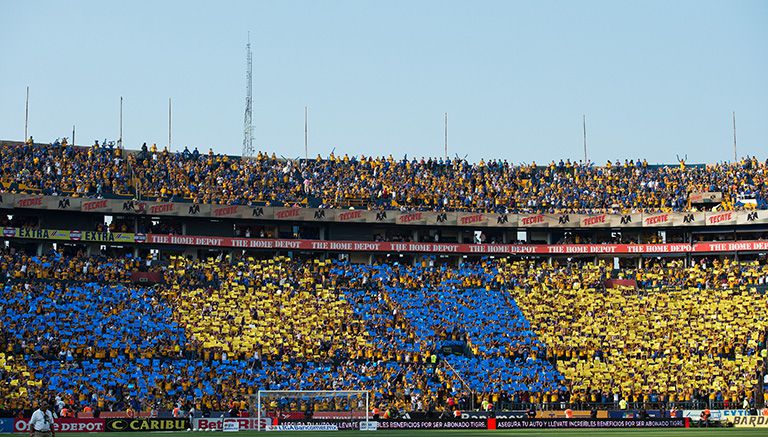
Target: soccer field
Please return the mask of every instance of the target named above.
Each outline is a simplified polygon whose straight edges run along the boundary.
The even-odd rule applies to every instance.
[[[586,437],[590,435],[598,435],[602,437],[624,436],[632,433],[638,437],[679,437],[717,436],[721,435],[729,437],[755,437],[768,434],[768,430],[764,428],[716,428],[702,429],[692,428],[690,429],[580,429],[576,430],[568,429],[530,430],[497,430],[493,431],[485,430],[384,430],[372,432],[373,436],[395,436],[402,437],[416,434],[420,437],[435,437],[448,435],[455,436],[486,436],[490,435],[499,436],[517,435],[522,436],[567,436]],[[356,435],[361,431],[313,432],[284,432],[270,432],[269,435],[276,435],[289,437],[304,436],[315,434],[326,436]],[[158,434],[169,434],[166,432],[153,433],[149,432],[130,432],[126,433],[110,432],[107,437],[158,437]],[[66,433],[67,437],[102,437],[102,433]],[[265,434],[264,432],[248,431],[237,432],[235,437],[254,437]],[[181,432],[176,434],[185,434]]]

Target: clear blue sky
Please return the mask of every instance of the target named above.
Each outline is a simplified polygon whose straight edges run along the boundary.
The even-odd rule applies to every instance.
[[[676,154],[688,154],[690,162],[713,162],[732,159],[731,111],[736,110],[739,151],[765,159],[768,148],[768,1],[319,1],[198,2],[190,1],[34,1],[0,0],[0,139],[20,139],[23,135],[25,86],[31,87],[30,132],[39,142],[70,135],[76,123],[78,143],[118,136],[118,101],[124,96],[124,138],[128,148],[138,148],[143,141],[167,144],[167,99],[173,97],[173,149],[186,144],[233,154],[241,153],[245,82],[245,41],[250,30],[254,57],[254,137],[257,148],[289,157],[303,155],[303,106],[310,107],[310,155],[330,152],[375,155],[440,156],[443,152],[443,112],[449,113],[449,153],[475,160],[494,157],[519,162],[582,157],[582,114],[586,113],[590,158],[598,162],[620,158],[647,158],[651,162],[673,162]]]

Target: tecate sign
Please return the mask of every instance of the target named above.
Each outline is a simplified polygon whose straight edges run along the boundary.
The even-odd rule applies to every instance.
[[[54,432],[103,432],[105,429],[105,423],[104,419],[89,418],[77,419],[69,419],[62,418],[54,420]],[[29,423],[30,419],[16,419],[14,425],[14,431],[20,433],[29,432]]]

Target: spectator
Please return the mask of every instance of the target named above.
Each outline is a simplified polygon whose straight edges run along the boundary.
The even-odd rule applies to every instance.
[[[54,415],[50,407],[50,402],[45,399],[40,399],[38,402],[38,407],[32,414],[29,425],[30,433],[30,437],[55,437],[54,422]],[[31,136],[29,141],[32,141]]]
[[[51,195],[139,197],[147,199],[240,205],[293,205],[342,208],[359,205],[370,209],[508,212],[538,212],[565,213],[681,211],[695,209],[688,201],[690,192],[719,192],[724,195],[719,209],[768,208],[768,164],[746,156],[740,162],[705,165],[649,165],[644,161],[608,162],[602,167],[568,161],[543,165],[514,165],[502,160],[481,161],[475,164],[459,159],[414,158],[329,156],[312,160],[286,160],[261,152],[249,160],[212,153],[171,152],[143,145],[140,152],[123,156],[123,150],[96,144],[88,148],[74,147],[68,144],[36,145],[31,142],[21,145],[2,145],[0,156],[0,179],[10,192],[40,192]]]

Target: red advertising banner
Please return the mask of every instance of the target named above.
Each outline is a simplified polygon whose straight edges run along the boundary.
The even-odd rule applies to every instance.
[[[164,203],[154,203],[150,205],[146,208],[146,212],[152,215],[156,214],[169,215],[174,215],[178,214],[179,208],[182,204],[170,202],[166,202]]]
[[[620,286],[623,287],[630,287],[637,288],[637,281],[630,279],[609,279],[604,282],[607,289],[608,288],[616,288]]]
[[[565,244],[561,245],[519,244],[464,244],[442,243],[390,242],[302,240],[239,238],[146,234],[146,243],[151,244],[220,247],[252,249],[319,251],[412,253],[469,254],[505,255],[510,254],[570,255],[631,254],[662,254],[685,253],[768,251],[768,241],[712,242],[690,244],[684,243],[658,244]]]
[[[597,215],[593,215],[585,216],[581,218],[580,223],[581,227],[585,228],[594,227],[611,227],[611,215],[607,214],[599,214]]]
[[[105,420],[102,418],[60,418],[54,420],[54,431],[57,432],[105,432]],[[30,419],[26,418],[24,419],[16,419],[14,423],[14,432],[21,433],[25,433],[29,432],[29,423]]]
[[[158,272],[148,272],[133,271],[131,274],[131,280],[132,282],[148,284],[157,283],[163,282],[163,277],[162,273]]]

